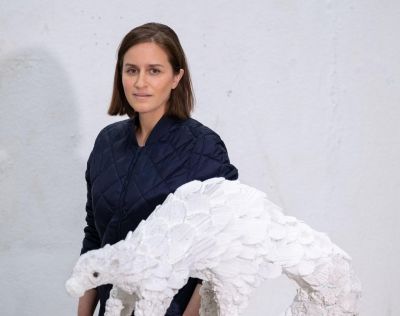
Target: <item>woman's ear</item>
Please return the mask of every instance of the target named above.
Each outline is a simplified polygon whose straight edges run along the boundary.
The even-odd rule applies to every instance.
[[[179,83],[179,82],[183,76],[184,72],[184,70],[182,69],[180,69],[179,73],[174,75],[173,83],[172,88],[173,89],[175,89]]]

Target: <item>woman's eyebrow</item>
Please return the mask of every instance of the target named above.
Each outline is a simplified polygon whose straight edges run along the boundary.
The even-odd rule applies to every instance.
[[[164,65],[160,64],[149,64],[145,66],[152,67],[164,67]],[[138,67],[137,65],[129,63],[127,63],[123,65],[125,66],[123,67]]]

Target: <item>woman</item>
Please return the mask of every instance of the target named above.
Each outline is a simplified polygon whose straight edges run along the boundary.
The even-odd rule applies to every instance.
[[[134,29],[127,34],[120,44],[115,72],[112,100],[108,111],[110,115],[129,115],[128,119],[108,125],[98,135],[88,161],[85,175],[87,183],[86,225],[81,253],[117,242],[125,237],[128,231],[135,229],[142,219],[146,219],[155,207],[163,202],[169,193],[173,192],[184,183],[194,180],[204,180],[214,177],[224,177],[230,180],[238,179],[238,170],[230,163],[224,143],[215,132],[190,117],[193,106],[193,96],[190,75],[184,52],[174,31],[166,25],[154,23],[148,23]],[[199,288],[201,280],[191,278],[188,282],[175,296],[167,312],[168,316],[197,316],[200,304]],[[78,316],[92,315],[99,299],[100,301],[100,315],[104,315],[104,308],[111,286],[104,286],[88,291],[79,299]]]

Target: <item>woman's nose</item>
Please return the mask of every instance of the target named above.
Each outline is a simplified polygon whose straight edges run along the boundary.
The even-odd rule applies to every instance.
[[[135,86],[139,88],[140,87],[141,87],[145,86],[146,82],[145,73],[144,71],[140,71],[138,75],[136,77]]]

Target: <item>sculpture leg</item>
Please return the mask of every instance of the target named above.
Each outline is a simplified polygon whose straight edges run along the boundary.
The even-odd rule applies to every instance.
[[[146,298],[145,299],[141,299],[136,302],[135,307],[135,316],[164,316],[169,305],[163,304],[163,300],[153,300]]]
[[[121,316],[131,316],[134,309],[135,303],[137,300],[137,295],[135,294],[130,294],[121,290],[119,290],[119,294],[118,296],[121,300],[123,303],[124,308],[123,309],[121,312]]]
[[[111,290],[109,299],[106,301],[105,312],[104,316],[120,316],[124,306],[122,302],[118,297],[118,290],[114,285]]]
[[[308,311],[306,315],[314,316],[337,315],[358,315],[359,306],[359,301],[361,293],[361,286],[359,281],[355,276],[350,265],[349,260],[341,255],[336,253],[325,258],[315,259],[315,269],[307,275],[297,273],[293,273],[293,269],[284,269],[284,273],[290,278],[297,282],[300,287],[287,315],[300,316],[304,311]]]
[[[200,312],[200,316],[218,316],[218,308],[216,300],[215,293],[212,287],[210,282],[206,281],[203,281],[202,285],[200,288],[201,303]]]
[[[219,309],[219,316],[239,316],[239,311],[240,311],[244,301],[247,299],[237,291],[233,285],[224,283],[221,287],[217,287],[215,291],[216,298]]]

